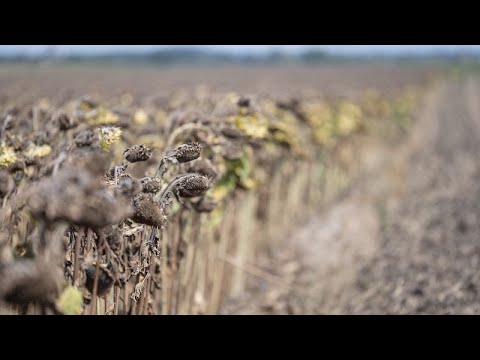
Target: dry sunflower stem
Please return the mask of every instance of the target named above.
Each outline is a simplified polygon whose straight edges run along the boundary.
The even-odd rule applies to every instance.
[[[0,170],[0,198],[4,198],[6,196],[14,189],[15,185],[13,178],[8,172],[4,170]]]

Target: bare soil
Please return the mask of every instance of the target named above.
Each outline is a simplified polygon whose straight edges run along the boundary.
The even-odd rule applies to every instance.
[[[60,103],[66,99],[87,94],[97,94],[101,99],[129,92],[139,101],[168,94],[174,91],[192,90],[201,87],[208,87],[211,91],[223,93],[232,91],[247,94],[268,94],[272,96],[290,95],[294,94],[302,98],[308,97],[313,91],[328,96],[344,96],[352,98],[362,94],[365,89],[375,88],[385,93],[394,93],[407,85],[417,84],[440,72],[431,67],[411,66],[399,66],[394,64],[374,65],[327,65],[307,67],[291,66],[245,66],[235,65],[195,67],[133,67],[117,66],[111,67],[87,66],[83,65],[60,66],[52,64],[39,67],[5,66],[0,67],[0,87],[6,90],[0,93],[0,103],[12,101],[18,104],[19,98],[27,100],[45,97]]]

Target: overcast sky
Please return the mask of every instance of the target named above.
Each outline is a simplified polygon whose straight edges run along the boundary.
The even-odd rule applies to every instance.
[[[314,48],[326,50],[339,54],[369,54],[373,53],[377,54],[382,53],[390,54],[410,52],[419,53],[429,52],[435,50],[442,50],[454,53],[463,50],[480,50],[480,45],[54,45],[56,53],[60,55],[71,54],[95,54],[108,53],[114,51],[129,51],[142,52],[156,49],[176,47],[183,48],[187,47],[192,48],[202,48],[217,51],[227,51],[233,53],[252,53],[259,54],[274,50],[278,50],[293,53],[301,51],[310,48]],[[19,54],[34,55],[46,52],[45,51],[50,45],[0,45],[0,55],[12,55]]]

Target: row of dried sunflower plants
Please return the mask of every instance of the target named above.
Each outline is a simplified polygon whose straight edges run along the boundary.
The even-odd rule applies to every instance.
[[[273,99],[266,96],[250,96],[206,94],[173,95],[140,104],[129,95],[103,102],[88,96],[53,105],[46,98],[25,106],[4,105],[0,126],[0,196],[2,201],[0,241],[0,310],[9,314],[216,314],[226,298],[241,294],[250,275],[277,281],[256,267],[255,260],[260,252],[274,251],[290,229],[328,198],[348,186],[348,167],[357,160],[357,148],[351,147],[348,158],[335,156],[356,139],[401,132],[407,129],[424,88],[411,87],[390,98],[370,90],[354,102],[339,98]]]

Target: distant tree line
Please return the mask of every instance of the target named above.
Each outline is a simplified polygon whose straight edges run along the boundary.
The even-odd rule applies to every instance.
[[[224,63],[245,64],[314,64],[330,62],[342,62],[383,60],[403,62],[416,61],[438,61],[461,62],[476,61],[480,59],[480,52],[468,51],[461,53],[448,53],[440,52],[424,54],[382,55],[339,55],[320,50],[310,50],[296,54],[274,51],[263,55],[255,54],[235,54],[215,52],[198,49],[164,49],[145,53],[113,53],[102,55],[59,55],[49,50],[42,54],[35,56],[18,55],[14,56],[0,55],[0,62],[35,63],[35,62],[54,61],[77,63],[87,62],[104,63],[125,63],[171,65],[176,64],[220,64]]]

